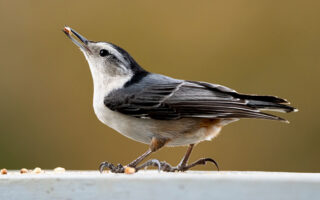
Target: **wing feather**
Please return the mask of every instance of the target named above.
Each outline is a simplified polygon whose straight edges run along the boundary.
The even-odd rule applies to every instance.
[[[282,118],[269,114],[260,112],[257,106],[252,106],[249,104],[251,96],[256,101],[259,96],[241,95],[237,93],[233,90],[223,86],[201,82],[179,81],[172,81],[167,83],[151,84],[138,91],[135,89],[129,89],[126,91],[115,91],[106,97],[104,101],[105,105],[112,110],[128,115],[139,118],[149,118],[163,120],[173,120],[183,118],[259,118],[277,120],[283,120]],[[270,96],[261,96],[264,99],[271,100],[275,103],[284,102],[282,99]]]

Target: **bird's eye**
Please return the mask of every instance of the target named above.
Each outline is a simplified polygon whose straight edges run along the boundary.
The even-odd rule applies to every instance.
[[[104,56],[110,55],[109,51],[108,51],[104,49],[102,49],[102,51],[101,49],[99,53],[101,57],[106,57]]]

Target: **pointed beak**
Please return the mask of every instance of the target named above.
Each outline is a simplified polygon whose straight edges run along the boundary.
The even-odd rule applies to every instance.
[[[71,41],[75,44],[80,48],[86,52],[90,52],[91,54],[90,48],[89,50],[88,45],[89,41],[84,37],[78,33],[74,30],[67,26],[65,26],[63,30],[63,31],[67,36],[67,37],[71,39]],[[73,37],[74,34],[77,37]]]

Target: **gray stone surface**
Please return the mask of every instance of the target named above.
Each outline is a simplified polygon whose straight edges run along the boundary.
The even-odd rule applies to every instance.
[[[50,171],[40,174],[21,174],[18,172],[9,170],[7,175],[0,175],[0,200],[30,199],[35,200],[41,199],[74,200],[118,199],[122,200],[135,199],[143,200],[178,199],[188,200],[205,199],[227,200],[231,199],[240,200],[278,199],[285,200],[305,199],[312,200],[320,200],[320,173],[298,173],[264,172],[248,172],[226,171],[217,172],[195,171],[184,173],[168,173],[153,171],[141,171],[135,174],[130,175],[126,174],[117,174],[105,173],[101,174],[96,171],[67,171],[63,173],[57,173]]]

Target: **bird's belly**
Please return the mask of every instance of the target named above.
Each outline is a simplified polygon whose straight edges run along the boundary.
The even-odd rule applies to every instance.
[[[216,136],[217,136],[223,126],[230,122],[235,120],[223,121],[219,121],[219,123],[214,123],[204,126],[203,125],[203,119],[190,118],[186,118],[178,120],[161,120],[145,119],[137,118],[125,115],[118,112],[113,111],[104,106],[105,105],[100,106],[94,105],[94,109],[95,113],[100,121],[110,127],[127,137],[136,141],[147,144],[150,144],[153,137],[160,138],[158,137],[168,139],[167,146],[179,146],[191,144],[198,143],[205,140],[210,140]]]
[[[196,135],[184,134],[187,133],[197,125],[196,121],[191,119],[173,120],[168,121],[164,120],[142,119],[129,116],[111,110],[104,106],[100,106],[94,105],[94,110],[96,115],[101,122],[129,138],[142,143],[150,144],[153,137],[160,138],[164,138],[168,140],[168,145],[173,146],[186,145],[192,143],[196,143],[204,137],[201,133],[205,134],[205,132],[201,131]]]
[[[192,128],[191,128],[182,134],[180,134],[176,137],[171,140],[167,145],[170,146],[180,146],[185,145],[194,144],[207,140],[211,140],[217,136],[220,132],[223,126],[224,126],[230,123],[239,120],[237,119],[192,119],[195,123]]]

